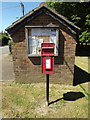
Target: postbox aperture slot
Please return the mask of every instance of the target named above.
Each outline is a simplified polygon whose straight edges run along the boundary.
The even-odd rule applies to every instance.
[[[43,50],[42,51],[42,55],[46,55],[44,56],[49,55],[53,55],[54,57],[54,49],[48,50],[50,49],[45,50],[47,49]]]

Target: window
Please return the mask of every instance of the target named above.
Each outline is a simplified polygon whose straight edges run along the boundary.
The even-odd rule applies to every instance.
[[[57,28],[50,28],[52,27],[46,28],[41,27],[43,28],[28,27],[26,27],[26,28],[26,33],[27,47],[28,56],[40,56],[41,54],[41,43],[45,42],[48,43],[46,42],[54,43],[55,44],[54,53],[56,56],[58,53],[58,35],[59,29]]]

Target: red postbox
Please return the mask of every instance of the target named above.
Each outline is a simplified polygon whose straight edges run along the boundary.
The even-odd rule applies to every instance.
[[[42,73],[45,74],[54,74],[54,43],[42,43],[41,46],[41,65]]]

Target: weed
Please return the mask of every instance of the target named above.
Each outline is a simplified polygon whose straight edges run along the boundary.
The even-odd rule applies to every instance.
[[[50,97],[54,97],[55,95],[55,94],[52,90],[49,94]]]
[[[55,90],[56,88],[53,84],[51,87],[52,90]]]

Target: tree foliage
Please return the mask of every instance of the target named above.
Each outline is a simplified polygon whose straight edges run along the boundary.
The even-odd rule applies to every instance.
[[[11,44],[11,40],[8,41],[9,51],[11,55],[12,53]]]
[[[0,34],[0,46],[8,45],[9,37],[7,33],[2,31]]]
[[[81,35],[79,36],[80,40],[80,42],[90,42],[90,2],[47,2],[47,3],[49,6],[50,7],[54,9],[59,13],[64,16],[69,20],[71,21],[76,25],[81,28]]]

